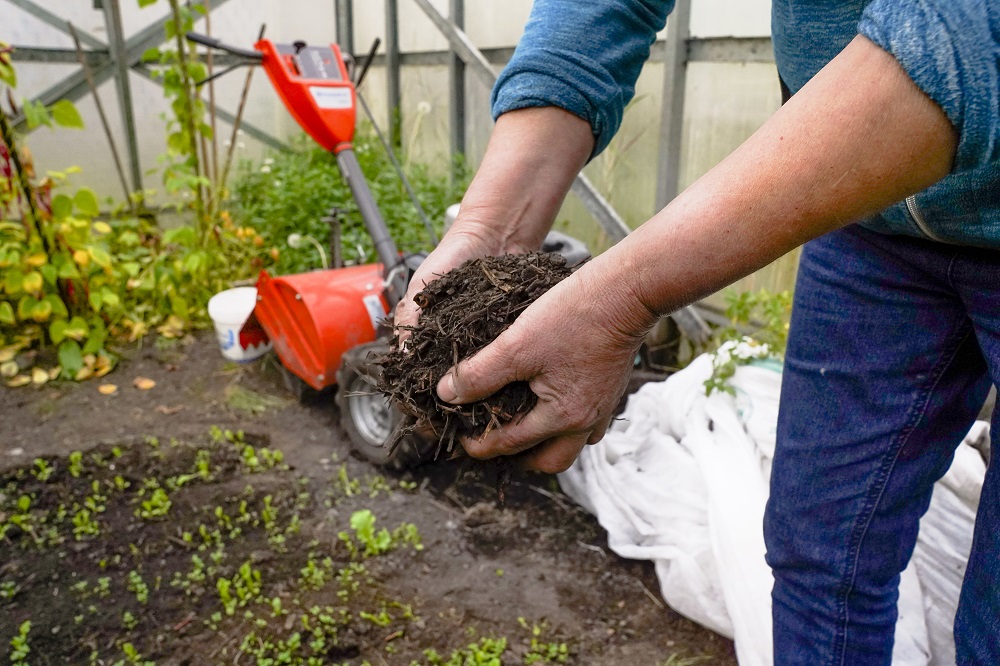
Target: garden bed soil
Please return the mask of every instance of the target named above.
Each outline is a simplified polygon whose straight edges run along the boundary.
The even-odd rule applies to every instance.
[[[553,476],[514,477],[504,510],[497,507],[493,467],[458,461],[440,462],[400,474],[381,470],[352,456],[329,395],[300,404],[288,393],[273,357],[246,367],[225,363],[209,335],[130,349],[114,373],[99,381],[0,391],[0,530],[9,525],[0,547],[0,658],[6,658],[25,620],[30,664],[254,664],[281,663],[427,665],[454,663],[486,663],[490,654],[501,654],[500,663],[644,664],[736,664],[731,643],[676,614],[663,604],[651,564],[620,559],[606,547],[606,532],[559,491]],[[102,382],[119,385],[112,396],[99,393]],[[133,385],[140,376],[156,383],[145,391]]]

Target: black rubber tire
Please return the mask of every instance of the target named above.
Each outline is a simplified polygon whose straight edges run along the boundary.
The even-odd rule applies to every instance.
[[[421,453],[430,446],[415,436],[406,435],[391,455],[384,443],[403,419],[402,414],[393,406],[387,403],[383,395],[376,388],[379,369],[369,361],[372,354],[388,351],[388,340],[378,340],[350,349],[344,354],[337,376],[336,402],[340,411],[341,425],[348,436],[353,450],[364,459],[374,464],[400,470],[414,467],[426,461]]]

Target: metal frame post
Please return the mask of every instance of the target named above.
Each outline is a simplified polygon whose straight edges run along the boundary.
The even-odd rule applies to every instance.
[[[398,6],[398,0],[385,0],[386,63],[387,97],[389,138],[392,146],[401,147],[401,98]]]
[[[336,36],[337,42],[342,51],[352,56],[355,54],[354,41],[353,0],[335,0],[336,28]]]
[[[660,144],[656,185],[655,210],[659,211],[677,196],[679,190],[681,146],[686,79],[687,55],[690,22],[691,0],[677,0],[674,10],[668,21],[664,58],[664,78],[660,125]]]
[[[102,4],[109,41],[109,50],[114,66],[115,81],[120,112],[124,131],[133,191],[138,193],[143,189],[141,169],[136,132],[134,110],[129,79],[129,65],[126,53],[126,46],[122,24],[119,0],[103,0]]]
[[[450,52],[449,59],[449,105],[450,147],[452,166],[452,175],[455,176],[455,167],[458,156],[464,156],[466,149],[466,102],[465,65],[463,60],[454,52]],[[459,29],[464,30],[465,0],[450,0],[450,18],[453,24]]]

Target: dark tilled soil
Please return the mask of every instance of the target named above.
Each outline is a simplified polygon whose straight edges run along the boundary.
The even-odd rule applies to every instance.
[[[118,368],[104,380],[13,390],[0,387],[0,524],[11,524],[0,546],[0,659],[6,658],[19,626],[30,619],[30,664],[114,663],[128,657],[126,643],[143,659],[160,664],[259,664],[286,654],[332,664],[444,664],[453,651],[490,637],[507,639],[502,664],[521,664],[545,654],[556,660],[565,642],[565,664],[623,664],[736,663],[731,643],[697,626],[663,606],[651,564],[620,559],[606,549],[606,535],[596,522],[561,494],[553,477],[514,478],[504,510],[497,507],[492,470],[457,462],[437,463],[402,474],[386,472],[350,456],[332,400],[321,396],[304,405],[292,399],[273,360],[239,368],[222,361],[211,336],[131,350]],[[399,530],[385,553],[367,555],[350,519],[365,510],[376,518],[375,529]],[[415,526],[423,549],[417,550],[405,538],[406,523]],[[218,579],[227,579],[232,615],[227,614]],[[133,387],[133,379],[142,376],[157,382],[149,391]],[[97,391],[102,381],[118,384],[118,392],[106,397]],[[429,648],[443,656],[437,663],[423,652]]]

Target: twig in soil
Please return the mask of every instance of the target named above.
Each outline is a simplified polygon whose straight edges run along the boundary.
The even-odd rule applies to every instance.
[[[529,483],[517,482],[513,482],[510,484],[528,488],[539,494],[543,495],[554,502],[561,508],[567,510],[578,511],[586,514],[586,512],[579,506],[567,503],[563,498],[556,494]]]
[[[598,546],[593,545],[577,540],[578,545],[585,549],[590,550],[599,554],[603,557],[607,559],[607,554],[604,549]]]
[[[194,612],[189,612],[187,616],[182,620],[173,626],[172,630],[176,632],[181,630],[189,624],[195,619],[196,615]]]
[[[440,509],[457,517],[461,517],[463,514],[456,509],[445,504],[435,499],[431,498],[429,500],[432,504]]]
[[[212,659],[221,652],[226,649],[232,644],[235,643],[236,639],[241,635],[248,621],[244,620],[239,626],[232,632],[228,638],[217,647],[213,653],[209,655],[209,659]],[[233,663],[235,664],[241,653],[237,651],[237,657]]]
[[[642,581],[638,579],[634,579],[638,584],[641,588],[645,594],[659,609],[664,610],[665,606],[663,602],[658,598],[646,587]]]

